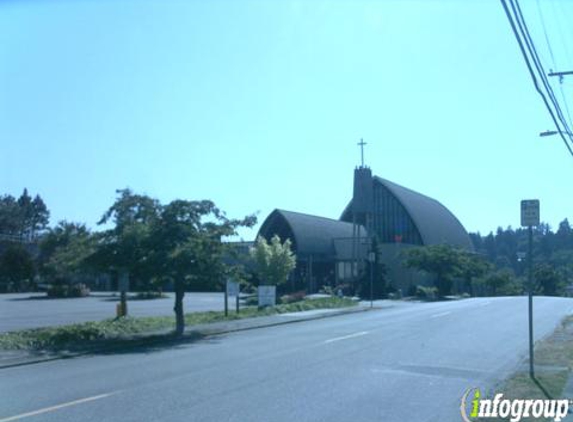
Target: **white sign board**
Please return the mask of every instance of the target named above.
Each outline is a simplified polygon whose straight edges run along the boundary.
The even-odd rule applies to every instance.
[[[276,286],[267,285],[265,286],[258,286],[258,307],[267,306],[276,306]]]
[[[129,274],[126,272],[121,272],[118,279],[118,291],[123,292],[127,292],[129,289]]]
[[[238,282],[228,281],[227,282],[227,295],[230,296],[238,296],[240,291],[239,284]]]
[[[540,223],[540,211],[539,200],[521,200],[521,226],[538,226]]]

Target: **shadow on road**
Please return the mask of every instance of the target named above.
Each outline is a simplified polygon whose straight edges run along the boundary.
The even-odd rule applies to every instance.
[[[190,332],[181,337],[176,336],[170,332],[169,333],[147,336],[144,338],[122,339],[113,339],[97,340],[87,344],[70,347],[65,351],[61,351],[57,353],[70,353],[70,358],[77,354],[86,355],[107,355],[128,354],[141,353],[145,354],[163,351],[163,350],[184,347],[200,342],[206,344],[215,344],[219,342],[218,338],[209,337],[197,332]]]
[[[531,377],[533,381],[537,386],[543,393],[546,397],[548,399],[552,400],[554,399],[551,395],[547,390],[535,376]]]
[[[8,301],[15,302],[22,301],[26,301],[47,300],[58,300],[62,299],[66,300],[79,299],[84,299],[89,298],[89,296],[83,297],[67,297],[58,298],[48,297],[46,294],[39,296],[32,296],[15,298],[5,299]]]

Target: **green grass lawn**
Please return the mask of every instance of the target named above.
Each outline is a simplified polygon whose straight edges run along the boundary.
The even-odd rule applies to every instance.
[[[558,399],[563,398],[564,389],[573,368],[573,315],[564,319],[559,327],[549,336],[535,344],[534,354],[535,372],[535,380],[530,378],[528,363],[506,380],[496,387],[495,391],[504,394],[504,398],[513,399]],[[482,419],[490,422],[504,420],[497,418]],[[524,422],[536,420],[532,418],[522,418]],[[564,397],[569,399],[572,397]]]
[[[59,351],[68,350],[77,351],[100,347],[110,344],[117,346],[123,342],[132,343],[148,334],[152,338],[172,337],[169,331],[174,329],[175,321],[173,315],[163,317],[127,317],[75,324],[63,326],[23,330],[0,334],[0,349],[14,350],[19,349],[37,351]],[[279,314],[317,309],[350,307],[358,304],[347,298],[329,297],[331,298],[307,299],[299,302],[260,309],[256,307],[242,308],[238,314],[231,308],[227,317],[220,311],[214,311],[185,314],[185,321],[187,326]]]

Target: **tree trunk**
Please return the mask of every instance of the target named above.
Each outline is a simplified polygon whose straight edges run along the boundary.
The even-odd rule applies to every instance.
[[[176,327],[175,334],[180,337],[183,333],[185,328],[184,314],[183,303],[184,294],[185,294],[184,288],[184,284],[182,280],[176,280],[175,285],[175,304],[174,309],[176,321]]]

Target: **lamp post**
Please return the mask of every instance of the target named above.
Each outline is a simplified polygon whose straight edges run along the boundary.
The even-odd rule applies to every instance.
[[[370,307],[373,308],[373,269],[375,261],[375,252],[371,251],[368,255],[368,259],[370,264]]]
[[[542,131],[539,135],[540,137],[544,137],[551,136],[559,134],[565,134],[571,136],[573,136],[573,134],[567,131],[554,131],[548,130],[543,132]]]

